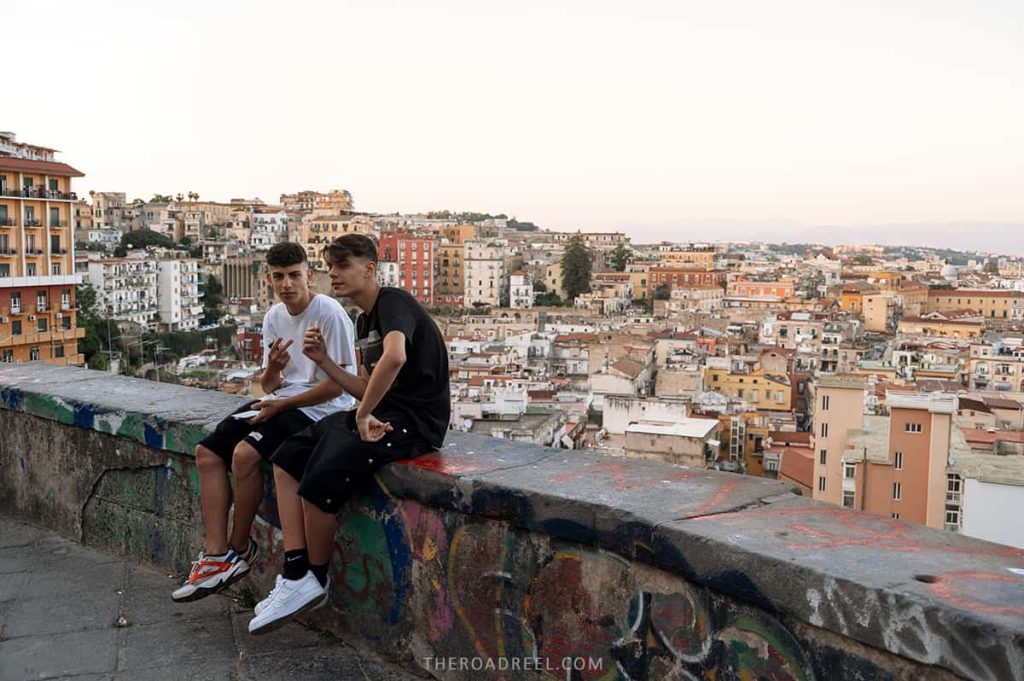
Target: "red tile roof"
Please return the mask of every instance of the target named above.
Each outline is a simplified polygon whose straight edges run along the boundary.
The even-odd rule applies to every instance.
[[[84,177],[83,173],[64,163],[32,160],[7,157],[0,157],[0,170],[7,170],[20,172],[72,177]]]

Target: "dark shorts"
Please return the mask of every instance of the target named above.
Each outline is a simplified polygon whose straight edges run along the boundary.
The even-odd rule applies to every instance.
[[[381,420],[390,423],[394,429],[378,442],[364,442],[359,435],[355,421],[355,410],[331,414],[299,433],[287,439],[269,460],[300,482],[299,495],[327,513],[337,513],[353,493],[363,488],[376,470],[388,463],[429,453],[436,450],[418,434],[407,420],[400,416],[377,416]]]
[[[292,409],[278,414],[267,421],[256,425],[249,424],[246,420],[240,420],[229,417],[220,422],[212,433],[202,440],[200,444],[213,452],[230,466],[235,448],[240,442],[244,441],[253,447],[265,459],[269,459],[274,452],[288,437],[309,427],[314,421],[298,409]],[[232,414],[250,410],[256,400],[236,409]]]

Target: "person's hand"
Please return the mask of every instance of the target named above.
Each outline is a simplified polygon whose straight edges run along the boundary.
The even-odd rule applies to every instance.
[[[372,415],[366,416],[357,416],[356,421],[357,426],[361,439],[365,442],[378,442],[384,437],[386,433],[392,431],[393,429],[390,423],[382,422]]]
[[[321,330],[318,328],[311,328],[306,331],[304,335],[302,353],[315,364],[319,366],[327,357],[327,352],[326,347]]]
[[[294,341],[283,342],[280,337],[273,342],[269,348],[267,370],[274,374],[282,371],[290,360],[290,355],[287,351]]]
[[[259,414],[249,419],[248,423],[253,425],[265,422],[272,418],[283,411],[281,404],[279,400],[264,400],[251,405],[250,409],[258,410]]]

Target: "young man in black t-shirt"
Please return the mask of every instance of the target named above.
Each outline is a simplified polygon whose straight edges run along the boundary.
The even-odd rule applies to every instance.
[[[440,449],[451,417],[447,347],[437,326],[412,295],[399,289],[379,286],[376,278],[377,256],[375,243],[364,235],[347,235],[335,240],[325,249],[334,295],[348,297],[363,311],[356,323],[356,344],[361,356],[358,376],[347,372],[329,359],[318,329],[310,329],[304,340],[303,353],[344,390],[361,401],[357,411],[333,414],[285,441],[272,456],[285,552],[284,570],[271,594],[256,606],[256,617],[249,623],[249,633],[260,634],[276,628],[298,613],[319,607],[328,601],[328,568],[334,545],[337,513],[350,496],[369,481],[373,471],[387,463]]]

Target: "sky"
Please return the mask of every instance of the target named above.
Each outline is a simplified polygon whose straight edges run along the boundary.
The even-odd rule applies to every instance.
[[[444,209],[504,213],[554,229],[623,229],[638,241],[730,239],[901,243],[1024,252],[1024,3],[1017,0],[698,0],[515,0],[234,1],[52,0],[44,6],[0,0],[2,23],[22,29],[4,31],[4,53],[10,55],[0,98],[0,130],[14,131],[20,141],[56,147],[64,160],[86,173],[75,190],[126,191],[130,198],[191,191],[213,200],[256,196],[275,203],[282,192],[347,188],[363,212],[411,212]]]

